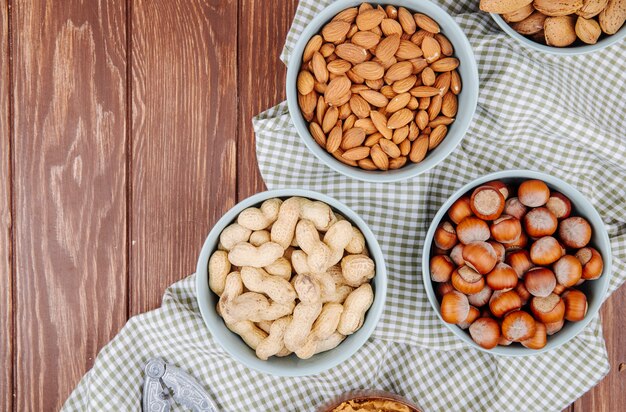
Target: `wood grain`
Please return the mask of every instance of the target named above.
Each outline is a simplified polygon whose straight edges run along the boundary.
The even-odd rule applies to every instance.
[[[626,411],[626,370],[619,371],[620,365],[626,363],[626,332],[624,328],[624,307],[626,307],[626,288],[622,287],[615,292],[603,306],[601,310],[604,337],[607,343],[607,348],[611,370],[606,378],[590,391],[574,403],[573,410],[577,412],[596,411]]]
[[[0,286],[0,324],[3,330],[0,334],[0,411],[11,411],[13,403],[13,307],[13,278],[11,260],[12,243],[11,238],[11,186],[10,113],[9,106],[10,96],[9,57],[9,19],[8,0],[0,0]]]
[[[125,130],[126,126],[125,83],[126,64],[125,3],[120,0],[101,0],[96,2],[33,0],[13,3],[14,79],[14,202],[16,344],[15,374],[17,391],[14,409],[20,411],[57,410],[81,377],[92,364],[97,351],[116,334],[126,320],[126,265]]]
[[[158,307],[165,288],[174,282],[194,272],[198,254],[206,235],[219,217],[235,203],[236,184],[237,82],[237,1],[178,0],[174,1],[138,0],[132,6],[132,172],[131,229],[130,315]]]
[[[237,158],[237,197],[241,200],[266,188],[259,171],[256,159],[254,132],[251,121],[252,117],[284,100],[286,95],[285,88],[286,67],[279,58],[297,6],[297,0],[290,0],[272,3],[262,0],[241,0],[239,12],[238,70],[239,74],[239,128]]]

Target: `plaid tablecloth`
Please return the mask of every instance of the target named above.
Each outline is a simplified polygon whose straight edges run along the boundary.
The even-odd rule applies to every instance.
[[[555,57],[526,49],[502,32],[487,14],[478,11],[478,1],[437,1],[451,13],[469,37],[478,62],[481,89],[476,115],[463,142],[444,163],[415,179],[398,183],[372,184],[349,179],[322,165],[303,145],[291,123],[285,102],[263,113],[254,120],[259,166],[268,188],[299,187],[324,192],[346,203],[363,217],[377,236],[386,256],[389,275],[389,290],[385,312],[371,339],[352,358],[333,369],[317,376],[298,378],[279,378],[252,371],[233,360],[216,344],[203,323],[195,300],[194,275],[173,285],[167,290],[160,309],[132,318],[116,338],[101,351],[92,370],[87,373],[65,404],[64,410],[140,410],[143,363],[150,357],[159,356],[196,376],[225,411],[309,411],[328,398],[356,388],[380,388],[407,396],[428,411],[559,411],[592,387],[605,376],[609,368],[600,322],[597,318],[574,340],[547,354],[522,358],[497,358],[466,346],[442,326],[428,302],[421,281],[420,264],[421,250],[428,225],[440,205],[461,185],[488,172],[513,168],[525,168],[544,171],[569,182],[583,192],[599,211],[609,231],[613,252],[613,270],[610,289],[611,293],[626,279],[626,42],[588,56]],[[329,1],[304,0],[300,4],[281,57],[287,62],[299,32]]]

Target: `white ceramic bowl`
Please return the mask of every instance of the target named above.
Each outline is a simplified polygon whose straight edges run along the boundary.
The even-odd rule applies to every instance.
[[[508,170],[488,174],[465,185],[456,192],[444,203],[435,216],[427,233],[423,251],[422,264],[423,282],[430,302],[441,321],[458,337],[468,344],[482,351],[494,354],[508,356],[517,356],[534,355],[551,350],[569,341],[581,332],[597,314],[606,295],[609,284],[611,272],[611,249],[608,234],[600,216],[590,202],[576,189],[560,179],[541,172],[526,170]],[[497,346],[490,350],[482,348],[472,340],[468,332],[455,325],[444,322],[441,316],[440,305],[434,290],[429,267],[431,247],[435,230],[445,217],[450,206],[459,198],[473,189],[487,182],[494,180],[501,180],[507,183],[518,184],[527,179],[536,179],[544,181],[551,190],[559,191],[571,200],[572,208],[572,216],[580,216],[585,218],[591,225],[593,233],[590,245],[596,248],[602,256],[604,261],[603,273],[600,278],[584,282],[579,288],[586,294],[588,302],[588,311],[586,316],[581,322],[566,322],[562,330],[553,335],[548,337],[546,346],[539,350],[528,349],[519,344],[515,343],[509,346]]]
[[[498,14],[494,13],[490,13],[492,17],[503,30],[512,37],[524,45],[533,49],[547,53],[557,55],[562,55],[566,56],[584,54],[594,52],[605,48],[622,40],[626,37],[626,24],[616,33],[612,35],[604,37],[595,44],[591,45],[583,45],[571,47],[554,47],[538,43],[518,33]]]
[[[308,124],[302,115],[298,105],[296,81],[301,65],[303,52],[308,40],[319,32],[325,24],[339,12],[347,8],[360,5],[363,0],[339,0],[334,2],[318,14],[304,30],[298,39],[289,62],[286,83],[287,101],[292,120],[300,136],[306,145],[324,164],[338,172],[350,177],[364,181],[375,182],[387,182],[405,180],[423,173],[436,165],[451,153],[461,141],[473,117],[477,103],[479,78],[475,58],[469,41],[457,23],[441,8],[426,0],[393,0],[386,2],[369,2],[374,4],[402,6],[413,12],[423,13],[434,19],[440,26],[442,31],[454,46],[455,56],[461,61],[458,69],[464,87],[458,97],[458,113],[455,121],[449,128],[447,136],[439,146],[428,154],[424,160],[417,164],[409,163],[400,169],[387,171],[369,171],[343,164],[315,142],[308,129]]]
[[[314,191],[294,189],[283,189],[262,192],[247,198],[230,209],[215,225],[210,232],[203,246],[198,260],[196,272],[196,289],[198,305],[205,323],[220,346],[234,358],[246,366],[259,371],[278,376],[302,376],[320,373],[337,365],[346,360],[356,352],[369,338],[376,326],[382,313],[386,297],[387,283],[387,275],[383,253],[373,233],[362,219],[353,211],[342,203],[328,196]],[[264,201],[271,198],[285,198],[297,196],[321,201],[331,206],[331,208],[342,215],[363,233],[371,256],[376,265],[376,274],[371,283],[374,290],[374,301],[367,313],[362,327],[355,333],[349,336],[338,346],[332,350],[315,355],[309,359],[303,360],[293,355],[281,358],[273,357],[265,361],[258,359],[252,349],[246,345],[240,337],[228,329],[215,309],[219,298],[209,289],[207,267],[210,256],[217,248],[219,237],[224,228],[235,221],[240,212],[249,207],[258,206]]]

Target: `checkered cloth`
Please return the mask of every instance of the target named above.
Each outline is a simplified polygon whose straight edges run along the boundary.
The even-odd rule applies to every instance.
[[[498,358],[466,346],[441,324],[428,302],[421,280],[420,261],[425,232],[438,207],[460,186],[488,172],[522,167],[546,172],[573,184],[594,204],[606,223],[613,247],[613,268],[610,293],[626,279],[626,169],[623,164],[626,157],[626,46],[623,42],[591,55],[571,57],[550,56],[524,48],[501,31],[487,14],[478,11],[478,2],[438,1],[451,13],[469,38],[478,62],[481,89],[476,115],[461,145],[439,166],[408,182],[378,184],[361,182],[339,175],[319,162],[304,146],[291,123],[285,102],[263,113],[254,120],[260,169],[269,188],[296,187],[321,191],[346,203],[365,219],[378,238],[388,263],[389,289],[385,311],[371,339],[351,359],[316,377],[282,378],[257,373],[232,359],[216,344],[203,323],[195,300],[194,275],[171,286],[166,292],[160,309],[132,318],[116,338],[101,351],[92,370],[86,374],[65,405],[64,410],[139,410],[144,362],[156,355],[196,376],[224,411],[306,411],[345,391],[360,388],[381,388],[409,397],[427,411],[536,411],[561,410],[601,380],[610,369],[598,317],[576,338],[557,349],[541,355],[522,358]],[[304,0],[300,4],[281,57],[286,63],[300,31],[329,1]]]

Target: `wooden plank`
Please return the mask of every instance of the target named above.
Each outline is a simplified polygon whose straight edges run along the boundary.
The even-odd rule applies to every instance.
[[[237,77],[236,65],[237,19],[237,4],[235,0],[212,2],[197,0],[160,1],[156,0],[137,0],[132,7],[132,175],[131,232],[130,315],[159,306],[165,287],[194,272],[198,254],[204,240],[215,221],[235,203],[236,187]]]
[[[622,372],[619,365],[626,364],[626,331],[624,327],[623,315],[626,304],[626,288],[622,287],[615,292],[603,306],[601,312],[603,324],[603,331],[606,343],[611,369],[607,377],[590,391],[574,403],[575,412],[598,411],[620,411],[624,410],[626,403],[626,365],[622,366]]]
[[[8,0],[0,0],[0,286],[0,323],[4,329],[0,335],[0,410],[11,411],[13,403],[13,303],[12,297],[13,287],[13,279],[11,259],[12,244],[11,239],[11,197],[10,118],[9,103],[10,99],[9,54],[9,17]]]
[[[14,76],[14,118],[13,161],[15,264],[16,355],[15,372],[17,393],[14,410],[57,410],[92,363],[99,349],[115,335],[126,320],[127,294],[126,178],[125,174],[126,92],[126,8],[124,0],[89,2],[77,0],[34,0],[26,2],[13,1],[12,17]]]
[[[279,58],[297,6],[297,0],[270,2],[262,0],[241,0],[239,15],[239,131],[238,142],[238,179],[237,184],[239,200],[266,189],[260,174],[256,159],[254,133],[251,121],[252,117],[286,99],[285,84],[286,68]]]

